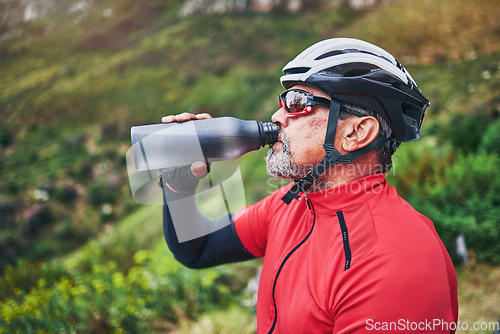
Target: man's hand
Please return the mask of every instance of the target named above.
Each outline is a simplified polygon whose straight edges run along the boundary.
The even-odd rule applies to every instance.
[[[163,123],[182,122],[192,120],[210,119],[213,118],[210,114],[206,113],[197,114],[187,113],[188,112],[176,115],[170,115],[162,117],[162,121]]]
[[[191,120],[196,120],[209,119],[214,118],[210,114],[206,113],[197,114],[187,113],[188,112],[176,115],[170,115],[162,117],[162,122],[164,123],[183,122]],[[207,174],[207,164],[203,161],[199,161],[191,164],[191,171],[194,176],[200,178]]]

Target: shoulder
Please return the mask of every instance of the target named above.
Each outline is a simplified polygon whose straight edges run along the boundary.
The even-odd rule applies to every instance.
[[[418,238],[424,238],[428,241],[436,242],[440,243],[439,236],[438,238],[432,221],[428,218],[413,208],[406,200],[399,196],[394,186],[388,185],[379,196],[374,196],[368,203],[378,237],[380,241],[389,243],[392,241],[399,245],[403,239],[409,246],[419,242]]]
[[[367,235],[358,239],[358,247],[365,246],[364,250],[356,258],[354,248],[351,268],[341,274],[336,282],[338,290],[344,293],[332,296],[333,303],[332,310],[337,313],[346,306],[356,306],[350,302],[364,298],[368,301],[363,305],[363,310],[371,310],[365,315],[373,318],[375,314],[382,319],[397,314],[408,317],[420,316],[424,319],[426,317],[449,317],[454,306],[448,303],[453,300],[453,292],[456,286],[456,278],[451,260],[434,228],[432,221],[419,213],[396,193],[394,187],[389,187],[385,193],[368,200],[365,215],[368,211],[371,217],[367,218],[363,229],[359,229],[360,237],[362,232]],[[412,308],[407,307],[409,301],[418,301]],[[353,249],[357,244],[353,239]]]
[[[431,220],[413,208],[408,202],[398,195],[395,188],[389,185],[387,189],[379,196],[368,203],[372,215],[374,230],[376,237],[376,245],[370,257],[375,263],[379,261],[379,266],[389,273],[393,273],[396,277],[405,278],[410,281],[429,279],[434,280],[441,276],[446,277],[446,269],[450,264],[449,256]]]
[[[347,227],[352,256],[352,267],[367,266],[380,273],[389,272],[401,277],[400,270],[418,270],[417,276],[430,274],[433,266],[442,267],[447,264],[449,257],[435,229],[432,221],[414,209],[411,205],[398,195],[394,187],[387,185],[377,194],[358,206],[351,207],[343,211]],[[383,271],[375,270],[374,267],[383,268]]]

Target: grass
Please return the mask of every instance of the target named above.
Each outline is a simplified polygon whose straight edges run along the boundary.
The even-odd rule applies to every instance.
[[[467,323],[471,329],[475,322],[496,322],[500,320],[500,310],[498,307],[500,300],[500,267],[494,267],[483,264],[470,264],[470,265],[457,268],[459,303],[459,321]],[[492,330],[476,331],[481,334],[491,334]],[[463,330],[456,333],[461,334],[472,333],[472,331]]]
[[[227,309],[211,311],[202,315],[195,321],[181,321],[181,325],[170,333],[172,334],[251,334],[255,333],[256,325],[254,312],[249,309],[235,304]]]
[[[455,62],[473,58],[491,53],[500,47],[498,36],[500,29],[498,1],[494,0],[469,0],[447,1],[422,0],[417,3],[403,0],[393,0],[375,9],[365,17],[361,24],[348,28],[347,32],[360,38],[368,40],[393,52],[404,64],[418,64],[450,61]]]
[[[141,250],[149,249],[158,243],[159,240],[163,238],[162,219],[162,208],[159,206],[143,206],[131,214],[125,217],[119,224],[113,225],[108,225],[103,234],[97,236],[86,244],[64,258],[65,263],[71,262],[73,263],[77,262],[89,252],[99,253],[101,258],[115,261],[120,269],[124,271],[128,270],[134,263],[133,254]]]

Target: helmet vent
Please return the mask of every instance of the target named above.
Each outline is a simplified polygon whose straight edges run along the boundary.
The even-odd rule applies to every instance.
[[[328,52],[317,57],[315,60],[319,60],[333,56],[341,54],[345,53],[344,52],[343,50],[337,50],[329,52]]]
[[[330,76],[343,77],[355,77],[364,75],[380,69],[375,65],[364,63],[347,63],[332,67],[320,72],[321,74],[325,74]]]
[[[338,55],[352,53],[361,53],[381,58],[387,61],[392,63],[390,60],[383,56],[368,51],[355,49],[346,49],[342,50],[336,50],[325,53],[317,57],[315,60],[319,60]],[[400,64],[398,63],[397,62],[398,69]]]
[[[310,70],[310,67],[297,67],[293,68],[287,69],[284,71],[284,74],[296,74],[305,73]]]

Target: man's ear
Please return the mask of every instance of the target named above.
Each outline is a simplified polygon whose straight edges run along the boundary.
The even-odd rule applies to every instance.
[[[360,149],[366,146],[374,140],[377,136],[379,132],[380,126],[378,121],[376,118],[369,116],[364,117],[350,117],[347,125],[346,134],[342,141],[342,148],[347,152],[356,151],[354,150]]]

